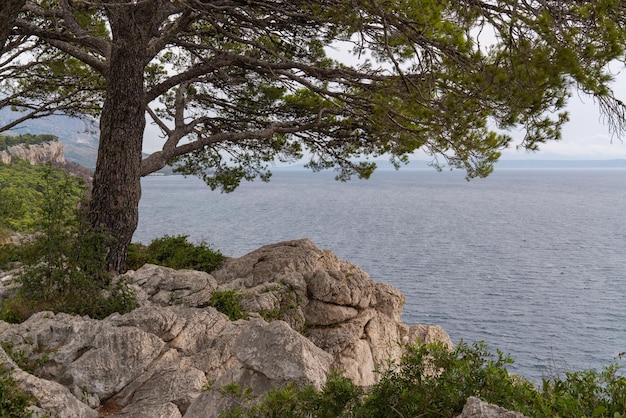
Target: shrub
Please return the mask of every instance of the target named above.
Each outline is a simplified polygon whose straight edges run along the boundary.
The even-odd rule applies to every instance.
[[[112,281],[112,276],[107,271],[105,262],[107,237],[92,230],[77,204],[74,187],[76,179],[66,175],[63,181],[47,181],[47,175],[53,172],[49,169],[43,173],[42,203],[37,228],[41,233],[27,243],[17,246],[10,246],[3,261],[7,263],[18,260],[22,266],[22,271],[17,280],[21,285],[15,297],[3,302],[0,308],[0,319],[18,323],[28,318],[34,312],[45,310],[90,316],[99,319],[107,316],[114,312],[125,313],[135,308],[135,295],[125,284],[123,280]]]
[[[225,257],[218,251],[212,249],[204,243],[195,245],[187,240],[188,236],[184,235],[174,236],[167,236],[153,240],[147,247],[140,244],[132,244],[129,249],[127,260],[128,267],[135,270],[147,263],[156,264],[176,269],[187,269],[211,272],[220,266]]]
[[[380,382],[374,386],[364,402],[362,416],[387,417],[391,409],[401,416],[445,417],[459,415],[468,397],[476,396],[487,402],[494,403],[506,408],[515,409],[518,402],[525,402],[536,394],[532,384],[509,374],[506,366],[512,363],[512,359],[498,351],[496,357],[491,354],[484,343],[478,343],[471,346],[461,342],[452,351],[441,343],[410,345],[398,365],[391,363],[381,374]]]
[[[226,290],[224,291],[214,291],[211,296],[210,305],[222,313],[228,316],[231,321],[234,321],[240,319],[247,319],[247,314],[242,310],[241,301],[243,298],[243,294],[236,290]]]
[[[590,370],[566,373],[565,379],[555,377],[543,380],[540,401],[535,407],[535,416],[618,417],[626,417],[626,378],[619,373],[621,369],[618,365],[614,364],[607,367],[601,372]]]
[[[222,413],[219,418],[268,417],[294,418],[299,417],[335,418],[336,417],[351,416],[350,412],[360,403],[360,398],[363,394],[362,389],[352,383],[349,379],[336,374],[332,374],[321,391],[316,391],[312,386],[298,385],[294,383],[289,383],[283,387],[270,390],[263,398],[262,402],[254,404],[248,395],[238,387],[234,390],[229,386],[221,389],[222,396],[238,398],[240,405],[232,408]]]
[[[45,215],[46,205],[64,205],[63,210],[68,215],[72,213],[84,195],[85,185],[81,178],[68,176],[66,172],[49,164],[32,166],[26,160],[18,160],[17,162],[7,165],[0,163],[0,235],[7,235],[13,232],[33,233],[41,226],[41,220]],[[50,190],[63,188],[65,195],[63,199],[57,202],[48,200]]]
[[[407,352],[398,363],[390,363],[380,373],[380,381],[364,392],[347,379],[336,375],[330,377],[321,392],[316,392],[312,387],[289,384],[282,388],[270,391],[257,405],[250,405],[249,401],[224,412],[223,417],[353,417],[357,418],[384,417],[455,417],[460,414],[469,396],[475,396],[483,400],[523,414],[529,417],[601,417],[626,418],[626,378],[619,373],[620,367],[612,364],[602,372],[590,371],[567,373],[565,379],[555,378],[545,379],[539,389],[523,378],[509,374],[506,368],[513,361],[498,351],[496,355],[491,354],[483,342],[469,346],[462,342],[452,351],[440,343],[420,344],[407,347]]]

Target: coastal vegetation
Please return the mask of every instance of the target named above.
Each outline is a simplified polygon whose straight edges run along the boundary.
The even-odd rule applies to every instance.
[[[91,316],[95,318],[103,318],[114,312],[127,312],[135,306],[133,293],[119,280],[113,281],[113,276],[104,268],[105,250],[102,244],[107,238],[91,230],[85,220],[84,211],[85,186],[81,178],[71,176],[61,169],[46,165],[31,166],[28,162],[22,160],[12,164],[0,166],[0,181],[3,185],[0,194],[6,198],[0,200],[7,207],[0,216],[0,224],[3,228],[5,238],[15,232],[30,234],[22,243],[13,244],[9,241],[0,246],[0,268],[20,268],[16,280],[20,285],[13,297],[0,302],[0,319],[10,322],[20,322],[28,318],[32,313],[45,310]]]
[[[53,209],[50,205],[55,204],[60,217],[69,216],[75,211],[78,203],[84,196],[85,187],[81,179],[74,177],[70,177],[61,169],[48,165],[32,165],[23,159],[11,164],[0,164],[0,242],[12,232],[33,233],[41,227],[41,221],[47,216],[45,212]],[[54,194],[58,191],[62,191],[63,199],[56,201]]]
[[[222,388],[222,395],[239,399],[240,405],[224,412],[221,416],[225,418],[314,417],[356,417],[371,418],[398,417],[451,418],[460,415],[469,396],[522,413],[529,418],[562,417],[597,418],[601,417],[620,418],[626,417],[626,379],[619,365],[610,365],[602,371],[590,370],[566,373],[562,376],[545,376],[539,386],[523,378],[509,373],[506,367],[514,362],[510,357],[498,351],[493,355],[484,343],[467,344],[461,341],[452,351],[440,343],[419,344],[407,347],[406,353],[399,362],[386,364],[379,370],[380,382],[367,389],[355,386],[350,380],[338,374],[331,376],[321,390],[317,391],[311,386],[300,386],[292,383],[272,390],[259,401],[236,385]]]
[[[20,268],[17,280],[20,284],[15,296],[0,303],[0,319],[11,322],[21,322],[35,312],[48,310],[89,316],[93,318],[103,318],[114,312],[125,313],[135,308],[134,294],[125,286],[123,276],[117,278],[107,270],[105,261],[106,249],[103,245],[110,238],[92,230],[85,219],[83,202],[85,187],[80,178],[70,176],[60,169],[47,165],[32,166],[26,161],[20,160],[13,164],[0,165],[0,209],[0,223],[6,243],[0,245],[0,269]],[[131,268],[139,268],[148,262],[177,269],[190,269],[209,272],[218,267],[225,258],[221,253],[208,247],[205,243],[195,244],[189,242],[186,236],[167,236],[156,239],[147,246],[132,244],[129,259]],[[8,241],[10,234],[17,233],[29,234],[25,241],[16,245]],[[227,298],[214,303],[221,306]]]
[[[626,416],[626,379],[620,366],[614,364],[601,371],[590,370],[565,373],[564,377],[548,375],[539,385],[509,373],[507,368],[514,360],[498,351],[494,356],[482,342],[471,345],[461,342],[452,350],[438,343],[409,346],[400,361],[384,364],[378,369],[380,381],[365,390],[339,374],[331,376],[321,391],[292,383],[273,389],[260,400],[235,384],[219,389],[223,396],[237,398],[240,406],[223,412],[224,417],[269,417],[273,416],[300,417],[387,417],[392,410],[397,416],[452,417],[460,413],[468,397],[473,396],[532,417],[605,417],[620,418]],[[6,222],[7,225],[22,225],[24,231],[36,230],[40,233],[20,246],[4,245],[0,254],[2,268],[21,266],[23,270],[16,279],[21,285],[13,297],[5,300],[0,307],[0,319],[11,322],[22,321],[36,311],[49,310],[103,318],[114,312],[124,313],[135,308],[134,295],[125,285],[124,280],[108,273],[100,243],[107,238],[89,231],[80,209],[84,189],[77,180],[48,165],[33,167],[18,162],[0,167],[0,175],[15,169],[29,177],[33,184],[46,185],[39,190],[37,218],[35,223]],[[133,243],[130,260],[136,268],[147,262],[178,268],[190,268],[212,272],[223,260],[222,254],[204,244],[194,245],[184,236],[164,236],[145,246]],[[0,416],[31,417],[27,407],[35,401],[18,388],[10,370],[0,371]],[[213,292],[210,304],[234,320],[247,318],[240,304],[243,294],[235,290]],[[37,365],[31,365],[21,352],[4,343],[3,348],[23,369],[37,374]],[[5,221],[11,217],[4,213]],[[87,297],[91,304],[83,303]]]

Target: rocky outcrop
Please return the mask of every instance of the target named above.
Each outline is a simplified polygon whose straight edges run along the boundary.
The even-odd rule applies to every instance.
[[[387,284],[374,282],[363,270],[349,262],[339,259],[331,251],[318,249],[311,241],[304,239],[265,246],[240,258],[227,261],[224,266],[213,274],[220,286],[226,289],[243,289],[245,296],[242,303],[245,309],[266,318],[271,317],[283,320],[305,335],[317,346],[334,356],[333,369],[340,370],[357,384],[367,386],[375,383],[374,367],[390,359],[398,359],[402,352],[400,343],[408,344],[411,336],[417,336],[417,332],[399,320],[406,300],[400,291]],[[426,327],[438,330],[450,346],[450,339],[440,327]]]
[[[238,259],[230,259],[213,274],[148,265],[127,275],[137,293],[140,307],[127,314],[111,316],[102,321],[48,312],[37,313],[22,324],[12,325],[0,322],[0,338],[5,346],[38,364],[35,380],[49,382],[50,386],[37,392],[38,406],[57,416],[64,416],[43,400],[55,398],[57,403],[66,402],[65,396],[72,397],[73,416],[86,416],[95,410],[102,416],[131,417],[212,417],[238,400],[224,395],[222,388],[233,383],[257,396],[278,385],[293,381],[321,388],[331,371],[340,371],[360,385],[367,386],[376,382],[375,366],[402,354],[402,344],[437,339],[451,345],[449,337],[440,327],[425,325],[409,326],[400,321],[405,298],[401,293],[389,285],[374,282],[360,268],[338,258],[329,250],[320,250],[307,239],[271,244]],[[212,294],[228,291],[238,291],[247,318],[234,321],[210,306]]]
[[[0,152],[0,161],[5,164],[9,164],[16,158],[25,160],[34,165],[49,162],[59,164],[65,163],[64,152],[64,145],[59,141],[50,141],[38,144],[30,145],[25,145],[21,144],[12,146],[7,149]]]
[[[27,161],[32,165],[43,164],[48,162],[55,166],[63,169],[71,175],[83,178],[85,184],[90,185],[93,179],[93,172],[89,169],[75,162],[66,160],[64,154],[64,146],[62,142],[58,141],[48,141],[43,143],[27,145],[21,144],[9,147],[5,150],[0,151],[0,161],[4,164],[9,164],[17,159],[22,159]]]

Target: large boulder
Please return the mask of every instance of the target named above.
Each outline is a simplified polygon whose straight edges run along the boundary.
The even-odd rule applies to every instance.
[[[260,320],[253,320],[242,331],[237,338],[233,347],[233,351],[239,363],[230,369],[214,382],[211,388],[200,395],[185,413],[184,418],[208,418],[217,417],[224,408],[236,405],[245,400],[235,397],[223,396],[221,388],[227,385],[235,384],[240,388],[248,390],[250,396],[257,398],[273,387],[281,386],[289,382],[311,385],[319,389],[323,386],[331,370],[332,356],[317,347],[282,321],[267,322]]]
[[[271,317],[285,321],[308,337],[314,344],[333,355],[333,369],[342,371],[358,385],[367,386],[376,383],[375,367],[390,359],[398,360],[402,353],[402,344],[436,339],[452,346],[449,336],[441,328],[423,325],[413,330],[401,321],[401,313],[406,301],[403,294],[388,284],[374,282],[364,271],[350,262],[338,259],[331,251],[318,249],[309,239],[300,239],[265,246],[240,258],[230,259],[218,270],[212,274],[219,284],[218,288],[243,290],[244,298],[242,303],[247,310],[256,312],[264,318]]]
[[[149,265],[127,274],[127,280],[139,296],[139,308],[124,315],[114,314],[103,320],[46,312],[37,313],[22,324],[12,325],[0,321],[0,338],[5,345],[37,367],[31,375],[14,366],[20,382],[40,399],[37,406],[54,416],[96,416],[96,410],[103,416],[126,417],[214,417],[225,408],[242,401],[235,396],[224,396],[224,387],[238,387],[257,398],[273,387],[295,382],[321,388],[332,371],[340,371],[359,385],[366,386],[376,383],[375,367],[389,360],[398,360],[403,352],[403,345],[411,342],[439,340],[451,345],[449,337],[440,327],[425,325],[408,326],[400,321],[405,298],[398,290],[386,284],[375,282],[357,266],[339,259],[331,251],[318,249],[311,241],[305,239],[269,245],[239,258],[227,260],[214,274]],[[210,305],[214,292],[239,293],[245,318],[233,321]],[[62,411],[62,404],[70,405],[70,415]]]

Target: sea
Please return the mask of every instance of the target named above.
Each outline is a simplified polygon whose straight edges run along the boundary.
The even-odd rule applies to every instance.
[[[430,169],[376,171],[370,180],[353,180],[346,183],[335,181],[333,173],[277,168],[270,182],[246,182],[230,195],[210,190],[200,179],[177,176],[149,177],[143,179],[140,219],[133,241],[145,243],[165,235],[187,235],[192,242],[204,242],[228,256],[237,258],[266,244],[305,237],[364,269],[373,280],[389,283],[403,292],[407,300],[402,320],[409,324],[438,324],[446,330],[454,343],[484,341],[495,354],[496,349],[510,355],[515,362],[508,370],[537,382],[546,377],[563,377],[567,372],[590,369],[600,370],[614,362],[626,367],[626,358],[620,358],[626,349],[626,169],[497,169],[487,178],[467,181],[462,172],[440,172]]]

